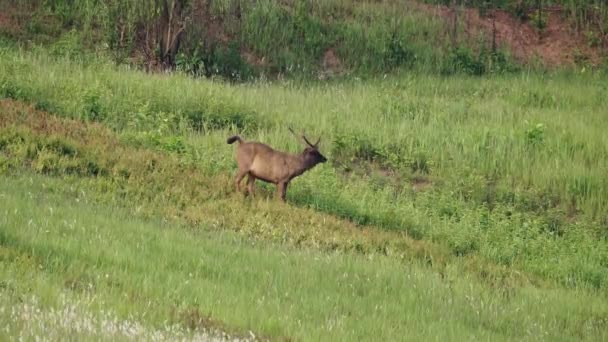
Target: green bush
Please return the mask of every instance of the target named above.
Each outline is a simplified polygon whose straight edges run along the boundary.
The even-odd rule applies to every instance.
[[[479,76],[484,74],[486,71],[486,65],[480,60],[479,56],[475,56],[470,48],[461,46],[449,52],[449,58],[445,59],[445,64],[442,70],[444,74],[449,75],[457,73],[462,73]]]
[[[231,41],[227,47],[219,46],[215,46],[215,47],[207,58],[202,58],[203,66],[207,71],[207,75],[220,75],[232,81],[237,81],[250,80],[255,74],[252,67],[245,62],[240,53],[240,47],[237,41]]]

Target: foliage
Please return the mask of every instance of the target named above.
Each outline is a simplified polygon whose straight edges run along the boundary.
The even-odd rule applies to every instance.
[[[192,224],[217,220],[222,228],[283,243],[336,249],[411,255],[397,236],[403,235],[440,244],[451,256],[474,256],[568,286],[605,287],[607,274],[600,270],[605,261],[605,214],[608,203],[603,195],[608,188],[604,174],[607,151],[603,143],[603,122],[597,114],[605,112],[605,85],[599,75],[581,74],[498,75],[483,77],[458,76],[451,78],[416,75],[334,84],[260,83],[237,85],[173,76],[147,75],[104,64],[85,64],[4,50],[0,65],[0,88],[3,96],[35,102],[37,107],[67,117],[99,122],[113,128],[126,146],[118,149],[114,138],[92,138],[76,145],[72,139],[82,139],[78,129],[61,130],[56,136],[74,137],[63,145],[77,147],[75,156],[62,154],[48,137],[13,141],[2,147],[2,170],[28,169],[51,175],[71,174],[96,180],[101,198],[111,202],[136,201],[142,210],[179,217]],[[233,203],[231,173],[235,170],[233,148],[225,143],[226,137],[237,132],[246,139],[265,141],[277,149],[295,151],[301,149],[285,127],[304,128],[310,136],[322,136],[321,149],[333,161],[295,180],[287,198],[304,218],[310,212],[322,212],[326,221],[341,219],[312,229],[303,218],[295,230],[278,222],[293,211],[280,211],[256,227],[245,224],[253,209],[227,215],[220,209]],[[361,241],[352,237],[359,228],[343,230],[346,221],[388,236]],[[23,116],[28,130],[58,125],[40,124]],[[170,159],[132,150],[132,146],[157,151]],[[271,187],[261,186],[262,202],[275,191]],[[10,137],[20,129],[6,129]],[[588,246],[572,252],[572,246]],[[100,175],[93,177],[88,165]],[[546,261],[561,258],[560,264]],[[2,123],[14,122],[3,116]]]
[[[541,31],[545,29],[547,25],[547,20],[546,13],[544,16],[543,13],[538,11],[535,11],[530,13],[529,12],[528,16],[530,20],[534,25],[537,29]]]
[[[157,216],[146,219],[134,216],[132,210],[113,205],[101,205],[91,200],[96,191],[78,179],[62,177],[53,178],[27,174],[5,177],[0,185],[0,324],[7,339],[179,340],[240,339],[354,340],[399,339],[405,334],[414,339],[465,339],[473,337],[488,339],[606,339],[605,318],[608,313],[605,297],[593,291],[521,286],[487,272],[485,282],[466,276],[466,269],[477,266],[472,262],[454,260],[439,273],[432,266],[437,258],[404,263],[390,256],[365,257],[354,253],[325,253],[313,248],[291,248],[226,232],[216,233],[210,220],[192,229]],[[264,215],[251,215],[247,225],[264,224]],[[313,213],[311,224],[324,225]],[[234,201],[233,205],[245,211],[247,206]],[[231,206],[224,206],[225,214],[231,213]]]
[[[537,145],[542,144],[544,140],[545,128],[543,124],[539,123],[535,125],[530,125],[531,127],[526,130],[526,136],[527,142],[531,145]],[[525,123],[528,124],[528,122]]]
[[[59,18],[57,37],[64,31],[80,32],[80,45],[96,51],[103,47],[119,62],[125,62],[136,53],[148,60],[140,62],[149,66],[155,60],[157,66],[175,68],[195,76],[219,75],[232,80],[247,80],[259,73],[303,76],[309,78],[325,71],[324,54],[328,51],[334,51],[339,65],[337,72],[374,72],[416,67],[423,69],[434,69],[441,46],[428,46],[426,42],[429,36],[439,35],[440,24],[428,14],[394,5],[388,7],[366,3],[332,1],[324,4],[313,4],[307,1],[291,1],[285,6],[274,1],[245,2],[238,0],[213,1],[207,2],[199,0],[192,1],[172,0],[136,2],[121,0],[103,2],[86,0],[76,3],[65,0],[46,1],[29,23],[34,27],[46,25],[47,18]],[[164,4],[171,8],[173,3],[181,4],[172,16],[177,18],[169,25],[165,13]],[[31,33],[32,37],[40,37],[40,33]],[[165,35],[173,38],[166,42]],[[162,34],[170,25],[171,30]]]
[[[247,80],[258,75],[293,75],[307,78],[354,73],[361,75],[391,72],[397,69],[409,69],[447,73],[462,67],[458,72],[478,74],[500,61],[513,67],[513,62],[503,52],[478,53],[487,47],[481,42],[463,42],[463,46],[448,46],[443,22],[410,4],[390,1],[381,3],[331,0],[322,3],[298,0],[292,0],[282,3],[266,0],[251,2],[239,0],[188,1],[180,0],[146,1],[136,2],[121,0],[102,2],[91,0],[75,2],[64,0],[45,1],[41,10],[34,10],[28,25],[29,35],[16,39],[52,42],[58,39],[71,38],[62,32],[79,31],[80,38],[68,44],[78,44],[93,50],[102,50],[120,62],[137,62],[149,68],[157,67],[174,68],[194,76],[208,76],[217,75],[232,80]],[[605,40],[608,7],[599,0],[574,1],[568,0],[545,1],[517,0],[478,0],[470,1],[428,0],[432,3],[476,7],[484,14],[495,8],[506,9],[524,20],[529,20],[541,30],[546,26],[547,15],[540,15],[537,6],[561,5],[581,32],[585,32],[591,45],[602,46]],[[164,6],[171,8],[174,3],[181,4],[174,14],[166,18]],[[328,67],[324,58],[328,54],[337,60]],[[158,33],[171,27],[170,32]],[[171,35],[170,42],[164,38]]]
[[[176,57],[176,70],[184,73],[189,74],[194,77],[200,77],[205,75],[206,68],[205,59],[204,55],[200,51],[198,47],[188,53],[180,52]]]
[[[254,74],[253,68],[245,62],[240,53],[240,48],[237,42],[232,41],[227,47],[216,46],[208,57],[205,64],[208,65],[206,75],[219,75],[233,81],[238,81],[249,80],[253,78]]]
[[[447,5],[455,4],[461,6],[469,6],[478,8],[483,12],[493,9],[504,9],[509,11],[522,20],[532,19],[539,29],[543,29],[545,24],[546,19],[538,17],[538,8],[543,8],[553,6],[560,6],[565,9],[566,15],[580,28],[587,28],[592,26],[598,28],[605,27],[608,21],[608,8],[603,0],[467,0],[425,0],[425,2]]]
[[[441,74],[450,75],[457,73],[462,73],[474,76],[480,76],[489,73],[504,73],[517,71],[518,69],[515,65],[510,62],[506,54],[502,51],[491,52],[483,46],[477,54],[470,49],[464,46],[460,46],[449,52],[449,57],[445,59]]]

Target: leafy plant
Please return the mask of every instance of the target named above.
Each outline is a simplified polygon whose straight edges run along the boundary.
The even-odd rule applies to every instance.
[[[414,65],[416,60],[416,56],[414,52],[407,46],[407,41],[401,36],[396,32],[394,30],[391,34],[386,55],[385,60],[386,65],[390,68],[404,66],[410,68]]]
[[[534,11],[529,14],[529,16],[530,20],[538,30],[542,31],[546,28],[547,24],[547,14],[543,15],[543,11]]]
[[[254,71],[252,67],[246,63],[240,53],[240,47],[238,42],[232,41],[225,47],[217,44],[210,52],[206,59],[202,58],[202,64],[206,69],[208,75],[218,75],[226,78],[232,81],[241,81],[251,79],[254,75]]]
[[[525,123],[528,127],[525,132],[526,142],[532,146],[536,146],[540,145],[544,142],[545,138],[545,126],[541,123],[531,124],[526,121]]]
[[[205,64],[205,59],[204,55],[200,51],[198,47],[193,50],[193,51],[186,53],[182,51],[176,57],[176,70],[186,73],[192,76],[197,77],[204,76],[206,71]]]
[[[473,53],[471,49],[463,46],[460,46],[449,52],[449,57],[446,59],[443,70],[443,74],[452,74],[460,72],[471,75],[479,76],[484,74],[486,71],[486,66],[484,62],[480,57],[480,55],[476,56]]]

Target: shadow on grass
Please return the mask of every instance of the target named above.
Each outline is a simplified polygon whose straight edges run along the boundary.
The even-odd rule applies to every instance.
[[[290,197],[288,194],[288,201],[298,206],[310,208],[320,212],[326,213],[350,221],[359,226],[364,226],[373,225],[388,230],[406,233],[409,237],[419,240],[424,237],[424,228],[411,220],[395,215],[389,215],[389,213],[373,213],[365,212],[352,203],[335,196],[322,193],[317,193],[313,195],[302,189],[293,189]]]

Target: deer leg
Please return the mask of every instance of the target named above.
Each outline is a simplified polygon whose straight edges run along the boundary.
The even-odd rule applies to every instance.
[[[282,202],[286,202],[286,192],[288,183],[286,182],[282,182],[284,183],[278,183],[277,186],[277,190],[279,195]]]
[[[240,192],[240,184],[242,180],[245,176],[248,173],[245,171],[241,171],[240,168],[236,176],[235,181],[236,188],[237,192]]]
[[[250,173],[248,174],[247,185],[247,189],[249,194],[253,197],[254,195],[254,186],[256,178]]]

